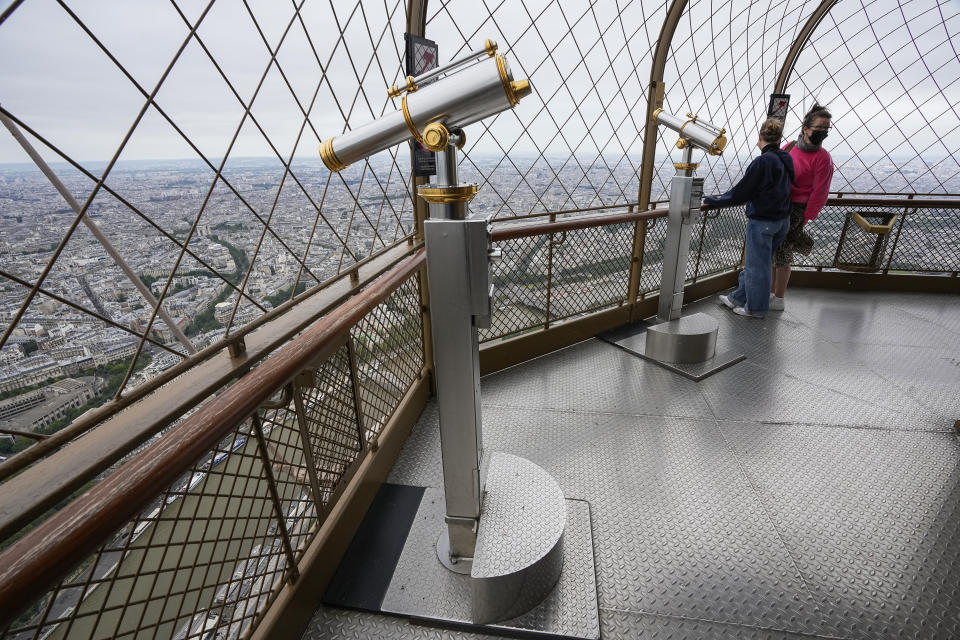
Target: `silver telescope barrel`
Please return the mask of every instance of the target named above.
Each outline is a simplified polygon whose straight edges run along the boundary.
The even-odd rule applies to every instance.
[[[509,65],[503,55],[497,54],[441,78],[428,85],[406,92],[401,99],[401,108],[353,130],[326,140],[320,145],[320,155],[325,165],[332,171],[340,171],[353,163],[412,138],[434,152],[445,148],[447,143],[447,130],[461,128],[515,106],[521,98],[531,93],[532,89],[528,80],[514,81]]]
[[[414,78],[415,85],[425,84],[437,77],[442,75],[451,73],[461,67],[478,59],[486,57],[491,57],[495,55],[498,47],[496,43],[491,40],[487,40],[482,48],[469,53],[454,60],[447,64],[428,71]]]
[[[705,150],[711,155],[721,155],[726,144],[725,129],[716,127],[708,122],[698,122],[697,117],[689,114],[685,119],[667,113],[661,109],[656,109],[653,113],[652,117],[654,121],[676,131],[680,136],[680,138],[695,146]],[[679,141],[677,146],[682,148],[687,143],[681,144]]]

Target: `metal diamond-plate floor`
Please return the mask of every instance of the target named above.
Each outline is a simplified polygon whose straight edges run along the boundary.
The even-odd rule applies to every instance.
[[[787,310],[761,321],[735,316],[708,300],[690,305],[684,313],[705,312],[720,320],[718,350],[737,349],[748,359],[697,384],[598,340],[590,340],[483,379],[484,447],[529,458],[559,480],[566,497],[590,502],[602,637],[694,639],[884,638],[960,639],[960,442],[953,426],[960,414],[960,296],[858,293],[791,289]],[[303,638],[479,638],[487,636],[410,625],[406,620],[320,607]],[[431,404],[422,416],[391,475],[390,482],[436,487],[442,486],[436,410]]]

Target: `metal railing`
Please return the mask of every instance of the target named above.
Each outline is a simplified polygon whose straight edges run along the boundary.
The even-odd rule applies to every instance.
[[[493,267],[492,280],[495,286],[493,326],[481,332],[481,340],[485,342],[551,327],[556,322],[587,315],[642,300],[659,291],[667,209],[659,208],[648,211],[565,219],[548,223],[510,226],[496,230],[492,235],[503,250],[503,259]],[[738,269],[742,259],[745,222],[743,207],[706,211],[691,237],[687,281],[692,284],[705,278]],[[632,292],[631,282],[637,282]]]
[[[814,239],[814,248],[810,255],[797,262],[797,266],[821,268],[834,267],[838,254],[838,245],[846,217],[852,213],[882,214],[887,213],[898,215],[891,236],[878,260],[882,273],[893,271],[916,273],[949,273],[956,276],[960,268],[960,209],[960,198],[951,199],[942,197],[916,198],[911,194],[901,197],[858,197],[843,193],[843,197],[831,198],[814,223],[808,224],[808,230]]]
[[[662,249],[666,231],[666,208],[648,211],[601,215],[498,228],[493,235],[503,250],[503,260],[493,267],[492,280],[496,286],[493,325],[480,333],[483,342],[551,328],[552,323],[639,301],[659,291]],[[845,219],[849,213],[897,213],[898,217],[882,258],[880,272],[945,273],[956,275],[960,267],[960,200],[941,197],[851,197],[851,193],[831,198],[815,222],[806,227],[816,242],[810,256],[799,256],[795,267],[834,268]],[[686,277],[688,285],[739,269],[743,258],[746,220],[743,206],[705,209],[692,233]],[[637,291],[630,293],[631,247],[639,247],[640,262]]]
[[[358,466],[378,447],[378,437],[415,385],[422,384],[425,368],[420,315],[419,271],[425,258],[421,248],[277,352],[205,406],[5,551],[0,562],[0,624],[4,638],[193,637],[215,631],[223,637],[247,637],[286,583],[298,580],[298,564]]]

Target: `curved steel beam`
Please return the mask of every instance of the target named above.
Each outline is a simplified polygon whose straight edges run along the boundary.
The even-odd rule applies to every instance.
[[[688,4],[688,0],[673,0],[661,29],[652,61],[645,125],[638,200],[640,209],[648,209],[650,196],[657,136],[657,125],[653,123],[651,117],[654,110],[663,106],[664,88],[663,78],[665,66],[673,36],[680,19]]]
[[[657,140],[657,125],[651,121],[654,110],[663,106],[665,86],[663,80],[665,65],[676,28],[683,13],[687,7],[688,0],[673,0],[668,10],[653,54],[644,129],[644,136],[639,183],[638,208],[642,211],[649,208]],[[635,226],[628,285],[628,303],[632,305],[637,301],[641,276],[644,235],[642,228],[644,222],[640,221]]]
[[[420,37],[424,36],[427,11],[428,0],[409,0],[407,7],[407,31],[412,34]]]
[[[773,93],[783,93],[792,74],[796,61],[820,22],[840,0],[821,0],[820,4],[808,19],[795,40],[787,54],[776,81]]]

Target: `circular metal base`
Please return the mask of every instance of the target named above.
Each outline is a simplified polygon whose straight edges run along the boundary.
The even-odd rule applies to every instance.
[[[472,558],[460,558],[455,562],[451,560],[450,553],[448,533],[445,529],[439,537],[436,544],[436,549],[438,558],[443,566],[449,570],[462,575],[470,575],[472,568]]]
[[[691,315],[652,326],[646,330],[645,355],[652,359],[668,363],[697,363],[706,361],[714,357],[719,324],[715,318],[703,313]]]

